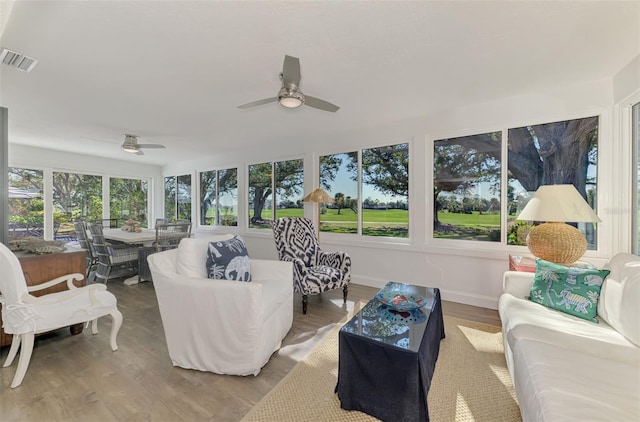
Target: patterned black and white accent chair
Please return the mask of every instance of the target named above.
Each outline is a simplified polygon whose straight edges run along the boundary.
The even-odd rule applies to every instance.
[[[280,261],[293,261],[294,276],[294,290],[302,294],[303,315],[307,313],[308,296],[339,288],[343,288],[343,299],[346,304],[351,273],[351,258],[346,252],[326,252],[321,250],[318,242],[313,224],[310,219],[299,217],[286,217],[276,219],[273,225],[274,238]]]

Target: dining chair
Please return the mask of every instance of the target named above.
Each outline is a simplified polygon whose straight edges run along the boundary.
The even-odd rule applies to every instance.
[[[152,281],[152,276],[147,259],[151,254],[171,249],[177,248],[182,239],[190,237],[192,224],[189,222],[175,222],[177,223],[162,224],[156,225],[156,239],[153,246],[139,248],[138,275],[138,281]]]
[[[98,264],[98,258],[92,241],[87,234],[87,228],[85,222],[78,220],[73,223],[76,236],[81,248],[85,250],[86,254],[87,265],[86,273],[87,279],[91,273],[91,271],[95,270]]]
[[[98,223],[88,223],[87,226],[91,234],[93,243],[98,259],[98,265],[95,273],[96,279],[104,280],[105,285],[109,279],[135,275],[138,270],[138,247],[132,247],[128,245],[122,245],[122,247],[117,247],[106,242],[104,237],[103,226]]]
[[[34,345],[35,335],[79,323],[91,322],[92,333],[97,335],[97,319],[110,314],[112,318],[110,344],[113,351],[118,349],[116,340],[122,321],[122,316],[117,307],[117,298],[111,293],[106,291],[106,286],[98,284],[77,287],[73,284],[73,280],[81,280],[85,276],[77,273],[62,276],[48,282],[34,286],[28,286],[19,260],[4,244],[0,243],[0,266],[3,270],[0,279],[0,286],[2,305],[3,326],[5,333],[13,335],[11,346],[3,368],[12,365],[19,349],[20,354],[16,371],[10,388],[15,388],[21,385],[29,365]],[[66,283],[68,290],[44,295],[39,297],[33,296],[29,293],[54,286],[60,283]],[[39,356],[46,361],[48,356]]]

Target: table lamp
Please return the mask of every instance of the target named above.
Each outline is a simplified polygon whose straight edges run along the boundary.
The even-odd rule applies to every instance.
[[[319,242],[320,228],[320,203],[335,203],[335,200],[325,191],[321,188],[316,188],[309,194],[303,198],[302,202],[308,202],[317,203],[317,232],[318,230],[317,237]]]
[[[548,185],[540,186],[533,197],[527,204],[517,218],[517,220],[538,221],[544,223],[534,227],[527,237],[527,245],[534,256],[554,263],[565,264],[576,262],[587,250],[587,241],[583,234],[576,228],[565,222],[597,222],[601,221],[593,210],[572,184],[562,185]]]

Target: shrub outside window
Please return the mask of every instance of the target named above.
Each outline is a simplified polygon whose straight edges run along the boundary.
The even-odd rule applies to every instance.
[[[164,178],[164,217],[170,221],[175,219],[176,213],[176,177],[172,176]]]
[[[8,172],[9,189],[8,209],[9,235],[10,239],[16,237],[37,237],[42,238],[44,234],[43,230],[44,218],[44,208],[42,196],[43,192],[43,171],[37,170],[9,167]]]
[[[102,189],[102,177],[100,176],[72,173],[58,172],[53,172],[53,210],[54,223],[69,224],[79,219],[83,219],[87,221],[101,219],[103,214]]]
[[[110,218],[116,218],[121,225],[128,220],[133,220],[139,223],[143,227],[147,227],[148,186],[148,181],[139,179],[110,178],[109,203],[109,208]]]
[[[191,207],[191,175],[183,175],[179,176],[171,176],[165,177],[165,218],[171,221],[176,220],[182,220],[191,221],[191,216],[192,212]]]

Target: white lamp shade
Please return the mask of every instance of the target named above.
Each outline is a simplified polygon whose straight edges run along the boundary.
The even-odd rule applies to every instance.
[[[567,184],[565,185],[548,185],[540,186],[533,197],[527,204],[517,218],[517,220],[552,222],[597,222],[601,221],[594,211],[576,189],[573,185]]]

